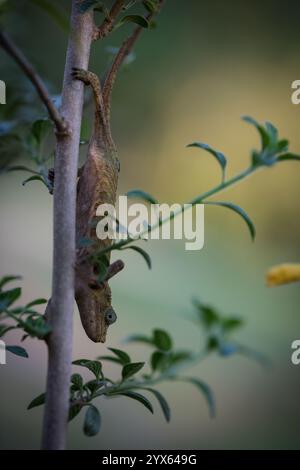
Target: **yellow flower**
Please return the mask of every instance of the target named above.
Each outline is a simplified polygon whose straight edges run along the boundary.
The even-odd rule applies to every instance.
[[[281,264],[270,268],[266,275],[266,280],[267,286],[271,287],[289,283],[297,281],[300,281],[300,264],[292,263]]]

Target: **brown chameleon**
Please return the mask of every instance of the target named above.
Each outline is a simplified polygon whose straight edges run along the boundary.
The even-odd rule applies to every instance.
[[[87,335],[93,342],[105,342],[108,327],[117,320],[117,316],[111,305],[111,290],[107,281],[124,268],[124,264],[120,259],[110,264],[110,252],[106,253],[104,259],[107,269],[103,278],[99,283],[99,273],[97,263],[93,262],[93,254],[110,246],[111,242],[109,238],[102,240],[98,239],[96,235],[95,221],[96,211],[100,204],[110,204],[115,205],[119,169],[120,167],[115,145],[111,137],[110,126],[103,100],[99,78],[94,73],[80,69],[74,68],[72,74],[73,78],[81,81],[92,88],[95,105],[95,112],[93,130],[89,143],[86,161],[78,172],[76,215],[76,243],[77,247],[75,269],[75,297],[78,307],[82,324]],[[87,238],[92,244],[80,247],[80,241]],[[49,170],[49,178],[54,185],[54,171]]]
[[[111,305],[111,290],[108,283],[109,279],[123,269],[124,265],[122,261],[118,260],[109,265],[110,252],[105,255],[108,267],[102,282],[97,281],[99,273],[97,265],[91,262],[90,256],[97,251],[107,248],[111,243],[110,239],[101,240],[96,237],[95,220],[96,210],[100,204],[110,204],[115,205],[119,170],[120,167],[115,145],[112,138],[107,113],[103,101],[101,87],[99,79],[94,73],[80,69],[73,69],[73,78],[81,81],[92,88],[95,105],[95,113],[93,129],[89,143],[86,161],[80,170],[77,191],[76,230],[77,246],[83,238],[94,241],[90,247],[77,248],[77,253],[75,273],[75,296],[83,326],[89,338],[95,342],[105,342],[108,326],[116,321],[117,316]]]

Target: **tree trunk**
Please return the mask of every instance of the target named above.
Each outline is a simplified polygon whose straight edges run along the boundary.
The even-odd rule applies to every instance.
[[[48,367],[45,410],[43,428],[42,449],[64,449],[66,444],[66,437],[69,402],[69,391],[71,371],[73,330],[74,288],[75,238],[76,188],[80,135],[83,101],[83,84],[71,77],[72,67],[87,69],[88,65],[93,31],[93,12],[82,14],[79,10],[81,0],[73,0],[71,18],[70,33],[65,66],[62,96],[62,107],[61,112],[69,128],[69,135],[58,135],[55,168],[54,213],[54,242],[53,265],[52,292],[50,307],[50,322],[52,329],[48,342]]]

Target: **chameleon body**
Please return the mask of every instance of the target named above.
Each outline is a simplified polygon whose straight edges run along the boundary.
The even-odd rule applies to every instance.
[[[118,180],[119,164],[114,143],[111,136],[110,128],[103,102],[100,82],[97,76],[91,72],[73,68],[73,78],[83,81],[85,85],[90,85],[93,92],[95,104],[95,114],[93,130],[88,149],[86,161],[80,170],[77,191],[76,229],[77,247],[77,254],[75,272],[75,297],[83,326],[88,337],[95,342],[105,342],[108,326],[116,321],[116,314],[111,305],[111,291],[107,281],[124,267],[123,262],[119,260],[109,265],[110,253],[105,255],[108,268],[104,279],[99,283],[97,264],[92,262],[93,253],[108,247],[111,243],[111,239],[99,240],[96,235],[95,222],[96,210],[100,204],[110,204],[115,205]],[[93,244],[83,247],[79,247],[82,239],[92,240]]]

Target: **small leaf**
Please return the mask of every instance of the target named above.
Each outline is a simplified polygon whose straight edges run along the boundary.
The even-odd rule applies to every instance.
[[[255,126],[259,133],[261,138],[261,141],[262,149],[264,149],[268,146],[270,142],[270,138],[268,133],[263,126],[259,124],[256,120],[249,116],[243,116],[242,119],[246,122]]]
[[[109,396],[116,395],[120,395],[128,397],[133,399],[139,402],[145,406],[152,414],[154,413],[153,408],[151,403],[147,398],[140,394],[136,392],[130,391],[126,392],[122,392],[114,394],[112,394]]]
[[[295,154],[291,153],[287,153],[280,155],[277,159],[277,161],[287,161],[291,160],[296,161],[300,161],[300,155]]]
[[[159,329],[155,329],[153,332],[153,341],[157,348],[162,350],[165,351],[169,351],[172,347],[172,340],[170,336],[166,331]]]
[[[26,305],[26,309],[31,307],[34,306],[43,304],[47,303],[47,300],[43,298],[40,298],[36,299]]]
[[[48,188],[46,182],[45,184],[45,180],[41,176],[37,175],[34,175],[30,177],[23,181],[22,184],[24,187],[28,182],[35,181],[40,181],[42,183]]]
[[[126,342],[139,342],[144,343],[149,345],[153,345],[153,339],[149,337],[142,335],[140,335],[136,334],[138,335],[133,335],[129,336],[126,340]]]
[[[207,202],[203,201],[204,204],[213,205],[224,207],[228,208],[232,210],[242,217],[243,219],[246,223],[249,229],[251,236],[252,240],[254,240],[255,236],[255,227],[253,223],[245,211],[240,207],[239,206],[232,203],[226,202]]]
[[[131,359],[129,355],[125,352],[121,350],[114,348],[107,348],[111,351],[117,356],[120,361],[120,362],[122,365],[126,365],[126,364],[131,362]]]
[[[4,311],[5,310],[20,297],[21,293],[21,288],[16,288],[6,291],[1,291],[0,294],[0,313]]]
[[[220,165],[222,170],[222,179],[224,182],[225,177],[225,173],[227,162],[227,160],[223,153],[217,151],[212,148],[207,144],[199,142],[193,142],[195,143],[188,144],[187,147],[194,147],[206,150],[208,152],[214,156],[216,158]]]
[[[146,8],[149,13],[155,13],[156,9],[157,9],[157,5],[155,1],[151,0],[144,0],[143,3],[144,7]]]
[[[121,361],[118,357],[112,356],[107,356],[103,355],[105,356],[100,356],[96,359],[98,359],[102,361],[105,360],[103,361],[108,361],[116,363],[120,365],[123,365]]]
[[[104,380],[93,380],[88,382],[85,384],[85,388],[86,386],[92,394],[100,388],[104,386],[107,382]]]
[[[13,329],[16,329],[17,327],[4,324],[0,324],[0,337],[2,337],[9,331]]]
[[[149,22],[143,17],[139,15],[125,15],[120,21],[116,27],[118,27],[124,24],[129,23],[134,23],[144,28],[148,28],[149,26]]]
[[[151,356],[151,366],[153,371],[160,370],[160,371],[164,370],[167,366],[169,361],[167,360],[169,359],[167,355],[164,352],[160,351],[154,351],[152,355]]]
[[[17,346],[6,346],[6,350],[16,355],[22,357],[27,358],[29,357],[27,352],[23,347]]]
[[[215,417],[216,412],[215,407],[215,401],[213,393],[210,387],[204,382],[198,379],[194,378],[183,378],[178,380],[184,381],[190,383],[194,385],[201,391],[205,398],[209,408],[211,418]]]
[[[83,386],[83,380],[81,375],[76,373],[71,375],[71,383],[75,385],[77,389],[81,390]]]
[[[101,362],[97,361],[93,361],[84,359],[80,359],[80,360],[73,361],[74,366],[75,365],[82,366],[87,368],[95,375],[96,379],[102,378],[103,377],[102,370],[102,366]]]
[[[126,195],[127,197],[132,198],[138,198],[146,201],[152,204],[158,204],[158,202],[155,198],[145,191],[136,189],[137,190],[132,190],[127,192]]]
[[[69,422],[73,420],[80,412],[83,406],[80,404],[76,404],[72,405],[71,403],[69,410],[69,414],[68,419]]]
[[[202,304],[199,300],[195,299],[194,298],[193,303],[197,310],[198,315],[201,322],[205,327],[205,328],[210,329],[212,325],[219,323],[220,319],[220,318],[218,314],[214,308],[208,305]]]
[[[48,119],[40,119],[36,121],[35,121],[32,126],[32,133],[36,140],[38,144],[40,144],[52,128],[52,124],[50,120]]]
[[[187,361],[192,358],[192,353],[189,351],[175,351],[177,352],[173,352],[170,356],[170,362],[173,366],[174,365],[181,362]]]
[[[143,387],[143,389],[148,391],[154,394],[158,401],[160,405],[165,418],[167,422],[169,422],[171,418],[171,413],[170,408],[167,401],[161,393],[155,389],[146,387],[147,388]]]
[[[5,276],[0,279],[0,290],[2,289],[5,284],[15,280],[19,280],[23,278],[20,276]]]
[[[131,377],[141,370],[144,367],[145,363],[143,362],[139,362],[135,363],[131,363],[124,365],[123,369],[122,370],[122,377],[123,381]]]
[[[101,418],[100,414],[98,410],[95,406],[91,405],[90,404],[85,414],[84,425],[83,430],[85,435],[89,437],[95,436],[99,432],[101,424]]]
[[[31,401],[27,408],[28,410],[33,408],[44,404],[45,402],[46,395],[47,394],[43,393],[41,394]]]
[[[276,152],[279,153],[281,153],[286,151],[288,150],[289,142],[288,140],[284,139],[277,142]]]
[[[270,146],[271,147],[277,147],[278,135],[278,131],[276,127],[271,123],[267,121],[266,124],[266,130],[269,136]]]
[[[146,262],[147,265],[150,270],[152,268],[152,264],[151,259],[149,255],[146,251],[141,248],[137,246],[128,246],[124,248],[121,250],[130,249],[131,249],[137,252],[142,255],[142,256]]]
[[[221,324],[224,331],[224,332],[228,332],[240,327],[243,325],[243,320],[239,318],[235,317],[229,317],[231,318],[226,318],[222,319]]]

